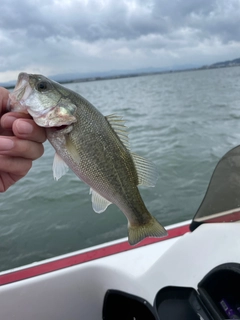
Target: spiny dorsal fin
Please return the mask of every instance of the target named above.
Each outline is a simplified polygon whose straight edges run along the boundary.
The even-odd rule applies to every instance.
[[[141,185],[149,187],[154,187],[157,181],[159,174],[155,165],[148,160],[134,153],[131,153],[137,172],[138,176],[138,185]]]
[[[89,193],[92,194],[92,205],[93,209],[96,213],[100,213],[104,212],[111,203],[112,202],[110,202],[95,191],[92,189],[91,188]]]
[[[113,114],[105,117],[107,121],[108,121],[112,128],[118,136],[121,141],[128,150],[130,150],[128,135],[127,128],[124,124],[125,124],[125,120],[121,119],[123,118],[117,115]]]

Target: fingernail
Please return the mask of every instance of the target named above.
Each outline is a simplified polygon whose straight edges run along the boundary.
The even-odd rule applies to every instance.
[[[33,132],[33,127],[29,122],[21,120],[18,120],[16,123],[16,125],[17,129],[20,134],[29,134]]]
[[[0,151],[5,151],[10,150],[14,147],[14,143],[11,139],[0,137]]]

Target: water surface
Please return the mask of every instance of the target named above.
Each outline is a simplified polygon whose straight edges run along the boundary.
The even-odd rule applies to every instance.
[[[230,149],[238,145],[240,141],[240,67],[231,68],[186,72],[121,79],[71,84],[65,86],[79,93],[91,102],[105,115],[115,113],[125,117],[130,134],[130,143],[133,151],[153,161],[158,168],[160,177],[155,188],[141,188],[140,190],[146,205],[150,212],[165,226],[177,222],[192,218],[201,202],[212,172],[219,159]],[[45,155],[35,162],[29,174],[5,193],[0,195],[0,270],[4,270],[105,242],[127,236],[127,220],[117,207],[112,204],[103,214],[96,214],[92,209],[89,188],[70,171],[57,182],[53,180],[52,167],[54,152],[49,143],[45,143]]]

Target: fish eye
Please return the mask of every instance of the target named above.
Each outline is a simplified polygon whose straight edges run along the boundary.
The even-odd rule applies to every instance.
[[[44,81],[41,81],[37,83],[36,89],[41,92],[47,91],[49,88],[48,82]]]

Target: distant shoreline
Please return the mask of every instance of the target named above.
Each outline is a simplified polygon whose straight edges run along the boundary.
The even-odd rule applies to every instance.
[[[213,69],[231,68],[240,66],[240,64],[235,64],[233,65],[222,65],[216,66],[212,65],[208,66],[204,66],[199,68],[195,68],[176,70],[160,71],[152,72],[132,73],[119,75],[105,76],[98,76],[94,77],[80,78],[69,80],[63,80],[57,81],[58,83],[63,84],[75,83],[88,82],[96,81],[109,80],[138,77],[145,76],[175,73],[193,71],[197,71]],[[7,89],[12,89],[16,86],[15,85],[12,85],[8,86],[2,86]]]

